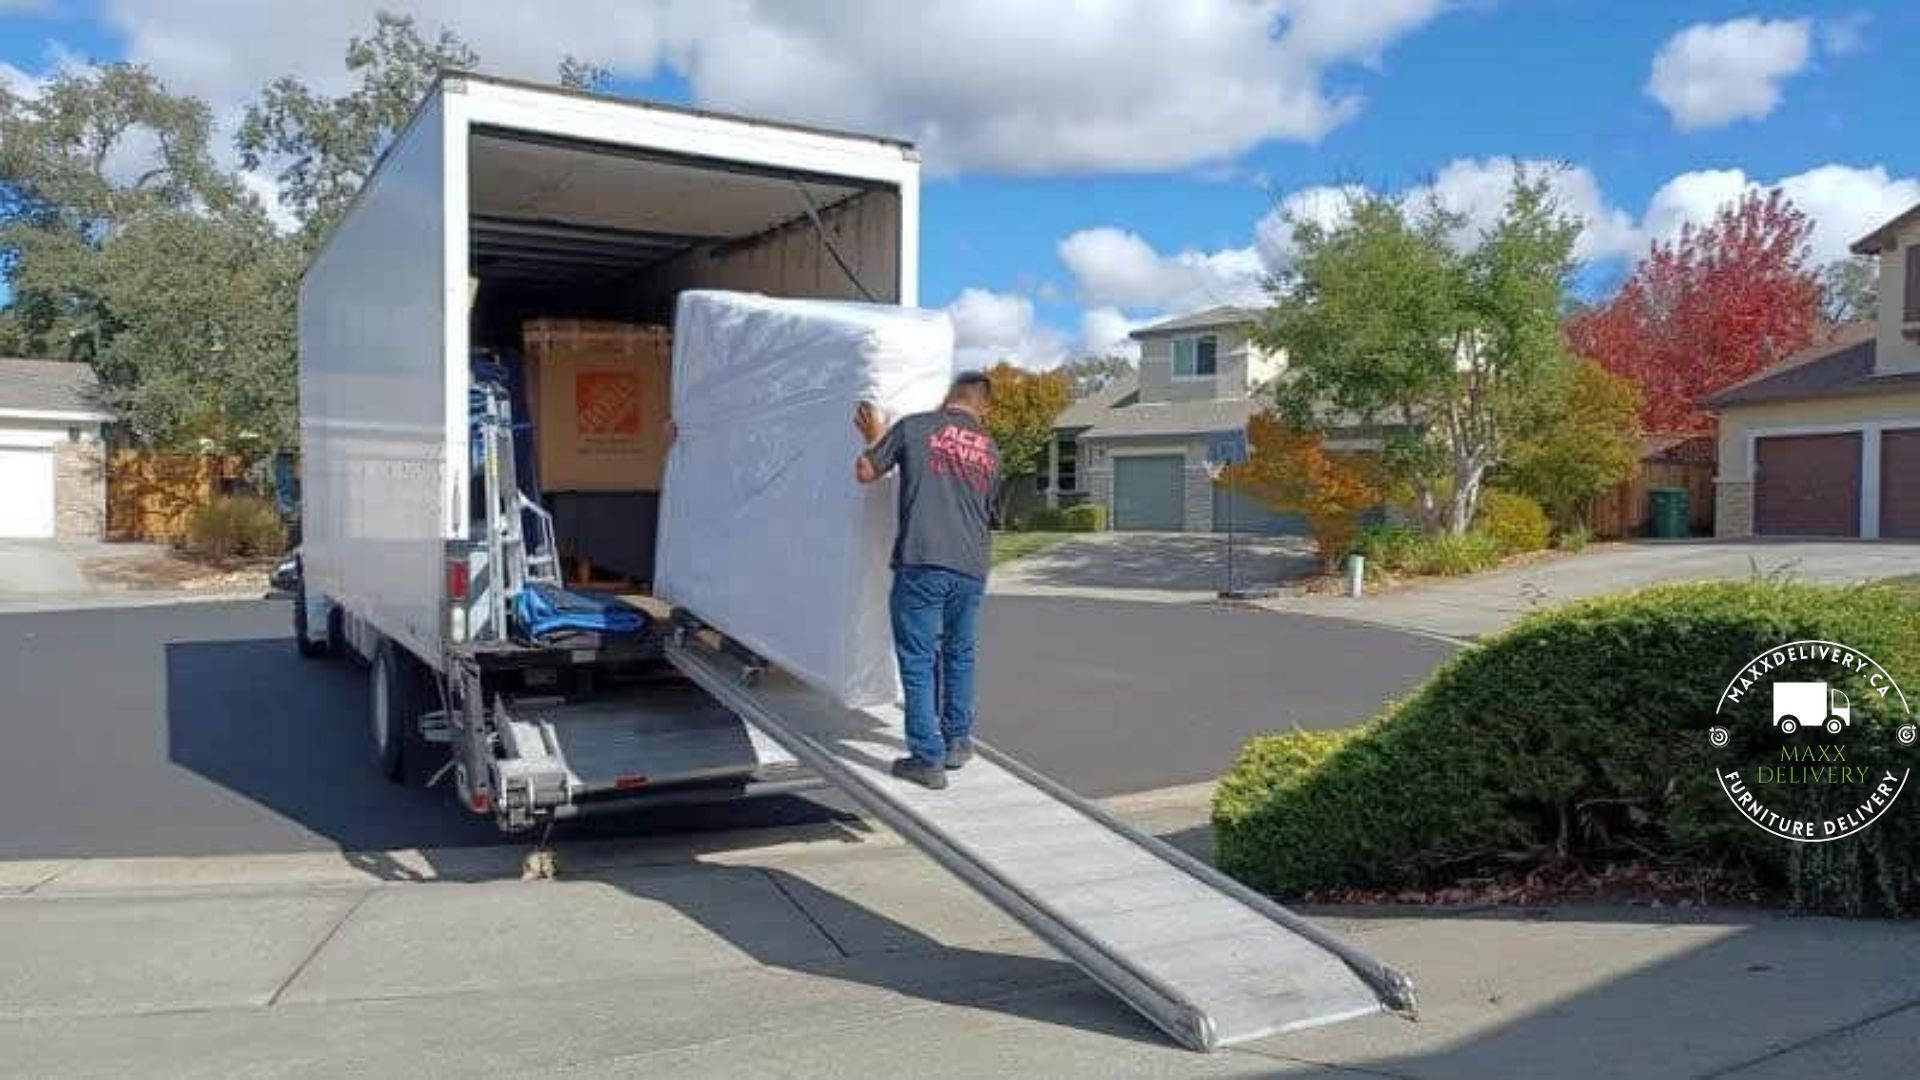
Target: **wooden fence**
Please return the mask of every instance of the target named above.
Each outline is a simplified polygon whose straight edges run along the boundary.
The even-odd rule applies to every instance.
[[[183,539],[194,512],[208,503],[240,475],[243,464],[240,458],[227,456],[166,453],[135,449],[119,449],[110,453],[107,470],[107,532],[110,539],[155,542],[172,542]]]
[[[1597,538],[1612,539],[1646,535],[1649,530],[1649,494],[1652,489],[1665,487],[1684,488],[1689,494],[1689,530],[1693,536],[1712,535],[1714,519],[1714,478],[1716,467],[1712,462],[1644,460],[1633,478],[1592,500],[1587,511],[1587,523]]]

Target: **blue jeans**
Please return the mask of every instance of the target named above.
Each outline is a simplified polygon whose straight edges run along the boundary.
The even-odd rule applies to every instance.
[[[973,726],[973,683],[976,617],[984,590],[984,581],[935,566],[912,565],[896,567],[889,602],[894,643],[903,687],[906,743],[913,756],[927,763],[944,764],[948,740],[969,737]],[[938,660],[938,684],[936,688],[936,656]]]

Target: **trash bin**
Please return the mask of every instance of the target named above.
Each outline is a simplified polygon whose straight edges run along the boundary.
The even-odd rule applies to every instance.
[[[1689,534],[1689,492],[1683,488],[1654,488],[1649,491],[1649,535],[1656,538],[1686,538]]]

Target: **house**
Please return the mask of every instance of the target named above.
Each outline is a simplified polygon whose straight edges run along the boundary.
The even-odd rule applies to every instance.
[[[103,426],[114,418],[96,404],[98,388],[90,367],[83,363],[0,358],[0,538],[102,538],[105,531],[106,507]]]
[[[1920,204],[1853,244],[1853,252],[1880,258],[1879,307],[1875,321],[1839,327],[1828,340],[1707,398],[1704,405],[1719,416],[1718,472],[1715,478],[1717,536],[1814,536],[1920,539]]]
[[[1244,430],[1249,419],[1268,404],[1255,392],[1282,372],[1285,358],[1256,344],[1251,336],[1259,313],[1245,308],[1220,306],[1164,321],[1132,332],[1142,349],[1137,374],[1074,404],[1057,419],[1049,463],[1047,499],[1051,506],[1090,501],[1105,506],[1110,526],[1118,530],[1211,531],[1223,527],[1230,513],[1237,527],[1265,531],[1300,531],[1297,519],[1217,489],[1207,469],[1206,450],[1213,435]]]

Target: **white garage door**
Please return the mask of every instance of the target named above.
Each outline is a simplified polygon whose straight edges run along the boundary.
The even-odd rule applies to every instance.
[[[54,456],[50,449],[0,446],[0,538],[44,538],[53,536],[55,520],[54,478]]]

